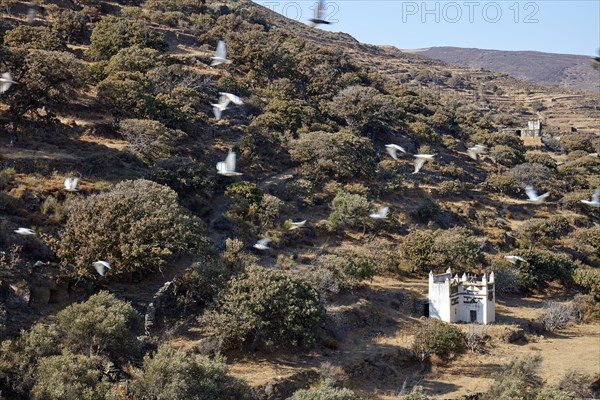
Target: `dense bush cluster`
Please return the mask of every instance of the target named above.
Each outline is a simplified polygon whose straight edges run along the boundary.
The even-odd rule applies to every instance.
[[[323,319],[326,312],[320,302],[318,292],[301,280],[291,277],[283,272],[256,267],[249,267],[240,275],[234,277],[228,282],[227,287],[219,298],[217,308],[210,317],[210,323],[230,346],[248,343],[253,350],[261,343],[301,345],[309,345],[315,342],[316,329]]]
[[[92,276],[96,274],[91,264],[98,259],[110,261],[112,268],[110,274],[119,275],[130,274],[137,271],[155,269],[163,266],[169,256],[185,251],[203,251],[207,244],[202,223],[179,206],[177,202],[177,194],[170,189],[150,181],[139,180],[135,181],[123,181],[104,193],[73,201],[69,206],[68,218],[59,238],[55,245],[57,254],[60,258],[63,269],[77,276]]]
[[[433,354],[444,357],[460,354],[466,350],[466,338],[460,329],[454,326],[435,319],[429,319],[418,327],[411,350],[414,356],[420,361],[425,361]]]
[[[481,256],[480,244],[468,229],[461,228],[451,228],[453,229],[432,231],[424,230],[413,230],[406,236],[400,246],[400,255],[405,268],[411,271],[438,271],[449,267],[458,270],[470,269],[476,265]]]

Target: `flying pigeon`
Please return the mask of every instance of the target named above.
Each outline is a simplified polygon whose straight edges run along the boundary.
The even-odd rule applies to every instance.
[[[235,171],[236,165],[236,153],[230,150],[225,160],[217,163],[216,167],[219,174],[226,176],[238,176],[243,174]]]
[[[592,197],[591,201],[589,200],[581,200],[582,203],[587,204],[594,207],[600,207],[600,188],[597,188],[593,194]]]
[[[0,94],[1,94],[5,92],[9,89],[12,84],[16,84],[19,82],[14,81],[11,76],[12,75],[8,72],[4,72],[0,78]]]
[[[272,241],[268,238],[264,238],[259,240],[253,246],[253,247],[259,250],[269,250],[268,244]]]
[[[78,178],[66,178],[64,182],[65,190],[68,191],[73,192],[78,191],[77,186],[78,182]]]
[[[93,266],[99,275],[103,277],[105,276],[106,269],[107,269],[111,270],[112,269],[109,262],[101,260],[99,260],[92,263]]]
[[[478,144],[473,147],[468,148],[467,151],[468,155],[474,160],[478,160],[478,155],[484,153],[486,149],[486,147]]]
[[[371,218],[376,219],[387,219],[387,215],[389,210],[389,207],[382,207],[376,212],[369,215]]]
[[[16,230],[14,230],[14,233],[21,235],[35,235],[35,233],[32,229],[28,228],[20,227]]]
[[[223,63],[227,64],[231,64],[233,62],[227,58],[226,45],[224,41],[223,40],[219,40],[216,50],[216,55],[210,58],[214,61],[211,62],[211,66],[215,66],[219,65]]]
[[[549,192],[543,194],[538,196],[537,191],[531,185],[527,185],[525,189],[526,193],[529,198],[528,201],[533,203],[536,204],[542,204],[549,195]]]
[[[315,10],[315,17],[309,20],[310,22],[311,20],[311,28],[313,28],[320,24],[331,24],[331,22],[324,20],[324,15],[326,8],[323,0],[319,0],[318,3],[317,7]]]
[[[525,259],[519,256],[510,255],[508,256],[504,256],[505,259],[510,262],[514,264],[516,264],[518,260],[519,261],[526,263],[528,263]]]
[[[237,105],[244,105],[243,101],[237,96],[230,93],[220,92],[219,103],[211,104],[213,107],[213,112],[216,119],[220,119],[222,115],[222,112],[226,110],[230,102],[232,102]]]
[[[306,222],[306,220],[302,220],[304,221],[295,222],[291,222],[291,224],[288,230],[293,230],[298,229],[304,226]]]
[[[27,14],[27,19],[30,24],[34,23],[36,16],[36,12],[34,8],[29,8]]]
[[[426,162],[433,159],[435,155],[434,153],[433,155],[427,154],[418,154],[414,155],[415,159],[414,163],[415,167],[415,171],[412,173],[418,173]]]
[[[388,144],[386,145],[385,146],[387,151],[393,159],[397,159],[397,151],[401,151],[402,153],[406,153],[405,149],[402,147],[398,145],[394,144]]]

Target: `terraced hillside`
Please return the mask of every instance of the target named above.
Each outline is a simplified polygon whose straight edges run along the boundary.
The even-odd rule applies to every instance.
[[[591,397],[598,396],[598,236],[599,208],[586,204],[600,184],[598,97],[526,83],[504,75],[459,67],[387,47],[363,45],[346,34],[321,31],[287,19],[249,1],[57,1],[5,2],[0,17],[0,73],[7,71],[15,82],[0,93],[0,312],[3,344],[0,349],[0,393],[4,398],[235,399],[323,398],[399,399],[410,393],[421,398],[458,399],[498,398],[501,388],[517,387],[540,396]],[[423,317],[428,271],[443,272],[449,267],[455,272],[496,273],[498,301],[497,324],[484,328],[466,324],[435,324]],[[544,137],[521,139],[512,132],[533,119],[544,120]],[[239,96],[243,104],[228,103],[219,119],[212,110],[223,92]],[[212,65],[218,40],[225,40],[229,64]],[[527,201],[526,185],[549,194],[545,202]],[[498,375],[516,354],[510,371],[524,364],[532,374]],[[414,154],[435,155],[415,174]],[[473,160],[467,150],[478,143],[486,152]],[[64,188],[65,178],[79,178],[76,192]],[[404,147],[393,159],[386,150],[388,143]],[[237,164],[214,168],[235,152]],[[385,206],[390,210],[384,219],[369,216]],[[522,256],[528,262],[511,264],[506,255]],[[558,310],[563,318],[557,326],[548,315]],[[95,269],[96,261],[106,261],[111,268]]]

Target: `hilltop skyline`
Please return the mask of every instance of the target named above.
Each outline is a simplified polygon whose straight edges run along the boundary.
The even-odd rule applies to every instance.
[[[600,47],[600,1],[550,1],[521,2],[467,1],[462,2],[444,1],[343,1],[326,1],[326,19],[335,22],[331,25],[321,25],[320,29],[345,32],[362,42],[378,45],[392,45],[401,49],[414,49],[445,46],[515,51],[532,51],[593,56],[598,54]],[[261,0],[255,2],[281,14],[304,23],[312,16],[316,2],[311,0],[295,1],[273,1]]]

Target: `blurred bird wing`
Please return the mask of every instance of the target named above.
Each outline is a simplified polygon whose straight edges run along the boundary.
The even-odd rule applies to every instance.
[[[219,173],[223,173],[227,172],[227,170],[226,163],[222,161],[220,162],[218,162],[216,166],[217,170]]]
[[[600,188],[597,188],[593,194],[592,197],[592,202],[596,203],[600,203]]]
[[[217,105],[213,105],[213,112],[217,120],[221,119],[222,115],[222,109]]]
[[[386,218],[389,211],[389,207],[383,207],[378,210],[378,213],[382,218]]]
[[[294,226],[303,226],[306,222],[306,220],[301,221],[297,222],[292,222],[291,225]]]
[[[236,170],[236,153],[231,151],[230,151],[227,156],[225,160],[225,166],[227,170],[228,171],[232,171],[232,172]]]
[[[469,148],[467,151],[468,155],[474,160],[477,160],[478,158],[478,152],[473,148]]]
[[[397,149],[389,145],[386,145],[386,149],[389,154],[393,159],[397,159]]]
[[[420,171],[426,161],[426,159],[424,158],[420,158],[416,158],[414,162],[415,168],[414,174]]]
[[[272,240],[268,238],[264,238],[257,241],[256,245],[263,247],[267,247],[267,246],[271,241]]]
[[[225,98],[227,99],[227,103],[232,102],[237,105],[242,105],[244,104],[240,97],[237,96],[230,93],[220,92],[219,94],[221,95],[221,99]]]
[[[226,49],[226,45],[224,41],[223,40],[219,40],[216,50],[216,57],[223,59],[226,59],[227,53]]]
[[[527,186],[525,189],[525,191],[530,200],[537,200],[539,196],[538,195],[536,190],[531,186]]]

